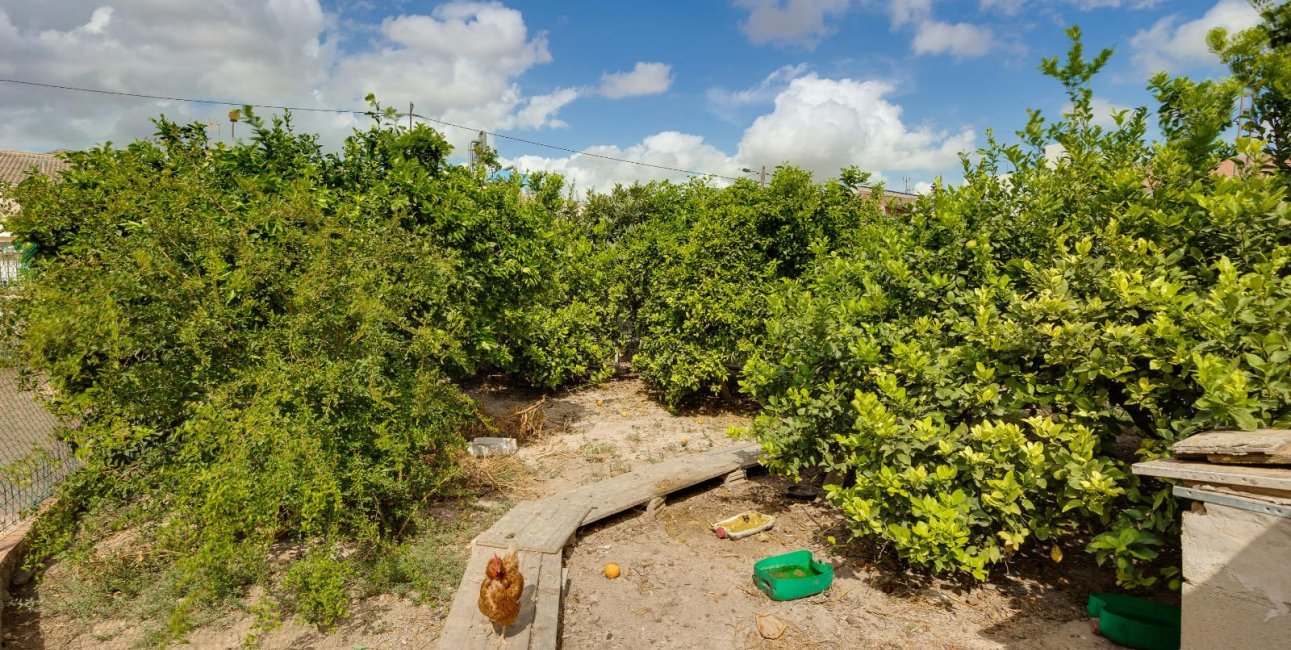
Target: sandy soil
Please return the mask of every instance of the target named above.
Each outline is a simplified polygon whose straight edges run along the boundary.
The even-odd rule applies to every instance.
[[[837,514],[820,502],[803,503],[786,498],[784,480],[753,472],[749,480],[724,487],[719,481],[674,494],[664,509],[648,515],[638,508],[584,530],[565,553],[570,580],[562,627],[562,644],[565,649],[734,647],[739,648],[1044,648],[1070,650],[1115,647],[1090,633],[1081,608],[1090,589],[1102,588],[1089,564],[1025,562],[990,585],[968,586],[911,575],[873,549],[831,545],[828,538],[846,535]],[[473,504],[499,516],[509,501],[554,494],[669,458],[731,444],[725,430],[746,421],[739,413],[712,410],[673,415],[649,399],[639,381],[623,380],[546,398],[541,433],[529,429],[517,456],[528,472],[502,481],[507,490]],[[443,605],[419,605],[406,598],[384,595],[356,602],[350,619],[328,634],[293,619],[260,636],[259,645],[266,648],[422,648],[431,646],[446,612]],[[36,609],[16,616],[6,613],[5,648],[131,648],[142,638],[136,621],[75,621],[40,606],[39,592],[30,586],[16,596],[35,598]],[[833,588],[818,596],[784,603],[773,602],[756,590],[751,581],[752,564],[762,557],[805,548],[837,567]],[[250,604],[217,617],[189,634],[192,648],[237,648],[254,632]],[[709,522],[752,508],[778,517],[773,530],[738,541],[717,540],[709,530]],[[484,386],[472,393],[500,423],[543,396]],[[759,616],[772,615],[787,627],[779,640],[762,639],[755,626]],[[606,562],[617,562],[625,571],[617,581],[604,578],[602,570]],[[60,579],[56,568],[39,589],[57,591]],[[464,557],[470,535],[457,540]]]

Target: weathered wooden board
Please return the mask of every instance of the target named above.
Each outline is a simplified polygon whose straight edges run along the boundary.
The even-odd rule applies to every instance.
[[[564,572],[561,552],[552,554],[543,554],[540,572],[541,578],[537,586],[535,609],[529,648],[536,650],[555,650],[559,644],[559,630],[560,618],[563,608]]]
[[[661,496],[725,475],[736,469],[751,467],[758,464],[758,446],[754,444],[735,448],[678,458],[575,490],[570,496],[583,496],[592,500],[593,506],[581,523],[587,525],[634,507],[647,503],[654,497]]]
[[[437,644],[437,648],[492,650],[500,648],[518,649],[555,647],[553,639],[535,637],[535,623],[538,612],[555,608],[559,614],[560,605],[558,592],[555,603],[541,602],[543,578],[554,580],[559,587],[561,555],[519,551],[521,571],[526,580],[518,619],[505,631],[505,637],[500,637],[493,625],[479,610],[478,603],[480,585],[484,577],[485,566],[497,549],[487,547],[475,547]],[[549,567],[554,563],[558,567],[552,579]]]
[[[482,619],[477,606],[480,585],[482,581],[487,563],[492,554],[492,549],[473,549],[463,575],[438,641],[437,647],[445,649],[466,648],[473,632],[477,618]]]
[[[521,502],[473,541],[471,555],[437,644],[437,648],[493,650],[499,648],[554,650],[558,646],[565,578],[562,557],[563,548],[579,527],[679,490],[759,464],[760,449],[755,443],[677,458],[571,491],[565,494],[540,500]],[[479,590],[489,558],[514,543],[518,549],[526,584],[520,616],[500,642],[489,620],[478,611]]]
[[[1271,429],[1262,429],[1251,431],[1215,431],[1198,434],[1177,442],[1171,447],[1175,456],[1183,458],[1204,458],[1213,463],[1258,464],[1291,464],[1291,430]]]
[[[1138,463],[1133,466],[1133,471],[1137,474],[1206,484],[1261,488],[1271,490],[1291,492],[1291,470],[1284,468],[1256,466],[1228,465],[1217,465],[1205,462],[1197,462],[1166,459]]]
[[[513,542],[521,550],[545,553],[554,553],[562,550],[576,530],[591,507],[581,499],[571,499],[567,497],[554,497],[544,500],[521,502],[496,523],[476,538],[475,544],[501,549],[508,548]]]

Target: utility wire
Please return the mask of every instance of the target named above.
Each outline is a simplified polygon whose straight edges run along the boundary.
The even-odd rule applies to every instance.
[[[0,82],[21,85],[56,89],[70,91],[137,98],[233,106],[235,107],[248,106],[281,110],[317,112],[345,114],[364,114],[368,112],[344,109],[329,108],[284,106],[217,100],[173,97],[78,87],[11,79],[0,78]]]
[[[423,120],[457,128],[484,133],[491,136],[527,144],[549,148],[578,155],[637,165],[698,176],[712,177],[735,181],[741,179],[713,173],[700,172],[639,161],[618,158],[601,154],[592,153],[584,150],[578,150],[517,137],[464,126],[414,113],[412,116]]]
[[[239,107],[243,106],[300,112],[364,115],[369,115],[370,111],[321,107],[307,107],[249,103],[220,100],[176,97],[88,88],[4,78],[0,78],[0,83],[55,89],[59,90],[146,99]],[[539,147],[543,147],[576,155],[703,177],[710,177],[736,181],[741,178],[626,159],[579,150],[471,127],[413,113],[399,114],[413,117],[429,122]],[[908,193],[888,189],[887,193],[915,196]]]
[[[367,115],[371,111],[318,107],[306,107],[236,102],[222,100],[187,98],[78,87],[21,80],[0,78],[0,83],[5,83],[78,92],[146,99],[219,105],[239,107],[243,106],[300,112],[314,112],[340,114]],[[584,151],[503,134],[458,124],[414,113],[405,113],[400,116],[411,116],[425,121],[522,143],[589,157],[687,174],[694,176],[706,176],[735,181],[740,179],[713,173],[708,173],[620,158]]]

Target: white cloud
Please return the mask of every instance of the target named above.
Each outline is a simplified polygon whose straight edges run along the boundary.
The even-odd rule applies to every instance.
[[[706,93],[710,110],[723,119],[733,122],[737,120],[740,109],[761,104],[770,104],[788,85],[791,81],[805,74],[810,66],[804,63],[795,65],[785,65],[771,73],[757,84],[741,90],[731,91],[721,88],[711,88]]]
[[[1069,4],[1075,5],[1078,9],[1086,11],[1105,8],[1116,8],[1143,9],[1153,7],[1159,4],[1160,0],[1067,0]]]
[[[658,94],[666,92],[672,84],[671,65],[655,62],[637,62],[632,70],[627,72],[609,73],[602,74],[600,93],[607,98],[615,99],[634,96]]]
[[[641,143],[622,148],[612,145],[598,146],[587,149],[589,153],[660,166],[654,167],[619,162],[578,154],[560,158],[550,158],[538,156],[522,156],[504,161],[522,171],[547,171],[560,173],[580,190],[594,189],[608,190],[618,183],[646,182],[654,180],[685,180],[687,174],[659,168],[665,167],[731,176],[739,175],[739,168],[734,159],[708,143],[700,136],[671,131],[665,131],[645,138]]]
[[[571,89],[558,89],[546,95],[526,96],[516,80],[529,69],[551,61],[545,35],[529,33],[521,13],[494,2],[449,2],[424,15],[400,15],[371,27],[369,43],[357,51],[340,52],[338,17],[326,13],[317,0],[229,0],[218,3],[173,3],[154,0],[114,0],[108,8],[103,0],[72,0],[56,3],[5,3],[0,10],[0,74],[11,78],[128,92],[312,107],[366,108],[363,97],[371,91],[385,104],[402,107],[413,101],[419,114],[490,129],[561,127],[557,112],[577,96]],[[228,107],[133,99],[0,85],[0,142],[11,148],[81,147],[108,139],[120,143],[152,134],[150,118],[160,113],[182,121],[215,117],[225,126]],[[321,132],[325,142],[335,142],[366,118],[299,112],[294,117],[303,130]],[[473,135],[452,128],[445,134],[460,148]]]
[[[739,146],[738,158],[745,162],[771,165],[786,162],[802,166],[820,175],[832,175],[845,166],[857,165],[864,170],[883,172],[895,170],[942,170],[958,164],[958,152],[972,148],[976,136],[970,128],[953,135],[922,127],[910,128],[901,119],[902,108],[886,99],[894,88],[886,82],[826,79],[810,74],[792,82],[776,99],[774,111],[757,119],[745,132]]]
[[[921,22],[930,18],[931,14],[932,0],[890,0],[888,7],[891,21],[893,28],[898,28],[912,22]]]
[[[397,106],[408,101],[416,102],[416,112],[489,130],[563,125],[553,122],[555,111],[573,99],[567,90],[526,101],[515,79],[534,66],[552,61],[544,34],[531,38],[520,12],[497,3],[456,2],[436,7],[430,15],[411,15],[385,19],[380,26],[381,45],[359,54],[341,58],[323,93],[333,105],[355,106],[370,92]],[[446,133],[457,144],[470,138],[470,133]]]
[[[753,44],[773,43],[779,45],[790,45],[812,49],[826,36],[833,32],[833,28],[826,23],[826,18],[835,19],[845,14],[852,4],[852,0],[734,0],[735,5],[750,12],[748,18],[741,23],[741,28]]]
[[[993,11],[1010,16],[1017,15],[1024,5],[1024,0],[979,0],[979,9],[984,12]]]
[[[1190,21],[1182,22],[1177,14],[1160,19],[1150,28],[1137,32],[1130,41],[1134,54],[1134,61],[1142,71],[1150,73],[1159,71],[1176,72],[1191,66],[1217,63],[1218,59],[1209,50],[1206,40],[1207,33],[1216,27],[1223,27],[1232,32],[1252,27],[1260,23],[1260,17],[1246,0],[1220,0],[1201,17]]]
[[[887,6],[892,30],[913,26],[912,50],[916,54],[948,54],[958,58],[970,58],[982,56],[990,52],[998,43],[989,27],[963,22],[953,24],[933,19],[932,0],[889,0]],[[1007,12],[1014,12],[1020,5],[1020,0],[980,0],[982,11],[992,8]]]
[[[1115,126],[1114,113],[1128,111],[1126,118],[1133,112],[1133,108],[1112,102],[1101,97],[1096,96],[1091,99],[1092,123],[1105,128],[1111,128]],[[1073,105],[1069,102],[1063,106],[1062,112],[1066,113],[1072,111]]]
[[[930,176],[958,166],[958,152],[972,149],[976,136],[971,129],[950,133],[906,125],[901,118],[902,108],[887,99],[893,88],[888,82],[822,78],[812,73],[793,78],[775,97],[773,109],[755,120],[744,133],[734,154],[727,154],[698,136],[670,131],[657,134],[629,147],[600,146],[590,149],[590,153],[726,176],[740,176],[740,169],[789,163],[803,167],[822,177],[831,177],[850,164],[881,174],[893,172],[922,172]],[[566,175],[582,189],[607,189],[616,183],[662,179],[683,180],[687,174],[576,155],[558,158],[524,156],[507,161],[521,171],[555,171]],[[756,88],[747,97],[760,96]],[[783,69],[772,75],[788,73]]]
[[[545,126],[556,128],[562,128],[569,126],[563,121],[553,117],[562,107],[578,98],[580,90],[573,88],[564,88],[548,94],[531,97],[523,108],[515,115],[515,125],[521,128],[533,129]]]
[[[953,24],[937,21],[925,21],[919,24],[912,46],[915,54],[950,54],[961,59],[981,56],[990,52],[995,43],[993,35],[989,28],[968,23],[957,23]]]

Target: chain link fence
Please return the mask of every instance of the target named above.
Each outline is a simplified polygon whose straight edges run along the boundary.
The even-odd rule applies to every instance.
[[[0,533],[18,523],[24,514],[50,496],[58,484],[75,466],[75,460],[67,446],[54,436],[60,422],[41,405],[37,396],[29,391],[23,390],[14,371],[0,369]]]

